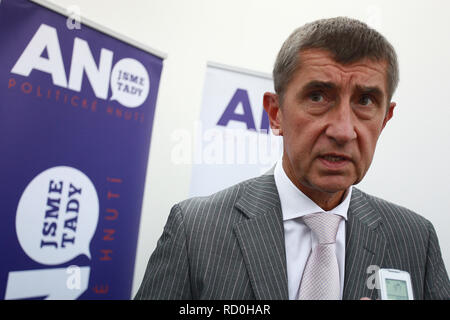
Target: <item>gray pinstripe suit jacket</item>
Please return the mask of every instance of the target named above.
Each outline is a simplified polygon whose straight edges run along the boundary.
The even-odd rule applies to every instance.
[[[175,205],[172,209],[162,235],[150,259],[141,285],[134,299],[288,299],[288,294],[284,234],[280,201],[273,175],[264,175],[241,183],[208,197],[192,198]],[[450,282],[441,255],[437,237],[432,224],[422,217],[407,209],[369,195],[353,188],[346,227],[346,245],[344,299],[377,298],[377,290],[368,289],[367,282],[370,275],[366,270],[370,265],[405,270],[411,274],[415,299],[450,299]]]

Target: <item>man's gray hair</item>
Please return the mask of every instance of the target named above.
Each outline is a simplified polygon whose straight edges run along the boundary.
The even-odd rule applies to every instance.
[[[345,17],[335,17],[337,18],[324,19],[318,20],[304,25],[296,29],[288,38],[284,43],[278,54],[273,71],[273,75],[275,90],[280,97],[281,103],[285,90],[293,75],[301,64],[301,51],[309,49],[322,49],[330,52],[335,61],[342,64],[348,64],[359,61],[366,58],[376,61],[387,61],[387,85],[389,102],[394,93],[399,81],[399,70],[397,56],[393,47],[380,33],[368,26],[363,22]]]

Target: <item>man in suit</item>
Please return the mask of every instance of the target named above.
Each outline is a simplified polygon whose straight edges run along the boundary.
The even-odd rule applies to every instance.
[[[265,93],[263,101],[273,132],[283,137],[284,153],[272,171],[262,176],[245,181],[208,197],[189,199],[173,206],[162,235],[150,260],[136,299],[309,299],[343,299],[378,298],[370,273],[377,267],[398,269],[410,272],[415,299],[450,299],[450,283],[441,255],[436,233],[431,223],[412,211],[362,192],[353,186],[362,180],[371,163],[378,138],[392,116],[396,105],[391,99],[398,82],[398,64],[394,49],[382,35],[357,20],[345,18],[317,20],[294,31],[282,46],[275,63],[273,74],[276,93]],[[308,266],[321,241],[307,219],[318,214],[336,217],[332,244],[333,270],[311,278],[310,273],[321,269],[323,265]],[[335,274],[333,285],[326,284],[322,291],[315,290],[328,274]],[[311,286],[304,285],[313,278]]]

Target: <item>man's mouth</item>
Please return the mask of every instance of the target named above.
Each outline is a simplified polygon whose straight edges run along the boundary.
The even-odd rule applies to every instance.
[[[333,162],[337,162],[349,160],[349,158],[345,156],[331,155],[325,155],[320,157],[328,161]]]
[[[351,157],[348,156],[343,154],[326,154],[319,156],[319,160],[320,159],[322,164],[328,169],[333,170],[338,170],[342,169],[348,165],[351,161]]]

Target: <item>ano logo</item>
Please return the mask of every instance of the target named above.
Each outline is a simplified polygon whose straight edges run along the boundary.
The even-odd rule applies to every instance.
[[[137,60],[130,58],[121,59],[112,67],[113,51],[102,48],[100,54],[99,64],[97,65],[90,50],[88,42],[76,36],[74,42],[69,74],[67,76],[63,61],[63,58],[56,29],[45,24],[41,24],[10,72],[27,77],[34,69],[50,74],[54,85],[76,91],[81,92],[83,76],[85,73],[95,95],[99,99],[108,100],[109,86],[111,85],[112,94],[109,100],[116,100],[125,107],[134,108],[143,104],[148,95],[150,87],[150,80],[146,68]],[[42,56],[46,50],[47,57]]]

